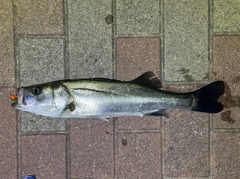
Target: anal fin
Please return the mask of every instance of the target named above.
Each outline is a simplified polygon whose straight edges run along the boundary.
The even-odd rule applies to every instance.
[[[166,116],[167,118],[168,115],[165,109],[161,109],[159,110],[151,113],[147,113],[143,115],[146,116],[153,116],[157,117],[162,116]]]
[[[104,117],[90,117],[87,119],[95,120],[99,120],[108,122],[109,120]]]

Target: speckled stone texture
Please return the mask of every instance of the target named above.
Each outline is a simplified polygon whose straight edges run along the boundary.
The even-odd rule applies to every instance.
[[[64,70],[63,47],[63,40],[59,39],[31,39],[23,38],[25,39],[20,39],[19,44],[19,56],[18,56],[20,72],[20,86],[25,86],[37,84],[63,79],[64,77]],[[37,131],[61,131],[65,130],[66,125],[65,124],[65,119],[56,119],[48,118],[24,112],[21,112],[20,128],[22,132]]]
[[[203,114],[186,112],[176,110],[169,113],[170,118],[165,120],[165,133],[164,160],[164,172],[167,177],[202,177],[210,175],[209,164],[209,151],[208,118],[209,118],[207,114]]]
[[[110,0],[99,1],[91,0],[83,0],[79,1],[68,1],[68,10],[69,14],[68,18],[69,30],[69,72],[70,78],[77,78],[100,77],[106,77],[110,78],[113,77],[113,64],[112,53],[113,49],[112,44],[112,25],[106,22],[105,18],[112,14],[112,1]]]
[[[161,133],[118,133],[117,141],[118,145],[117,162],[117,178],[131,178],[133,179],[138,178],[156,178],[161,179],[161,173],[162,175],[161,166]]]
[[[181,110],[168,110],[169,117],[164,119],[164,124],[165,128],[164,135],[164,172],[166,177],[206,177],[210,175],[209,162],[209,144],[209,115],[207,114],[195,112],[189,112]],[[199,88],[204,85],[169,85],[165,87],[165,90],[179,92],[184,92],[193,91]]]
[[[54,118],[50,118],[26,112],[21,112],[20,115],[20,129],[21,133],[37,132],[41,131],[42,132],[66,132],[66,123],[68,119],[61,119],[63,118],[58,119]]]
[[[239,33],[240,29],[240,15],[239,11],[240,7],[240,4],[238,0],[231,0],[227,1],[223,0],[213,0],[213,31],[217,33]]]
[[[86,120],[81,120],[78,119],[74,120],[70,120],[70,136],[71,162],[70,167],[71,165],[71,178],[93,178],[110,179],[114,178],[114,157],[113,153],[114,149],[114,143],[113,138],[114,140],[113,127],[113,121],[111,120],[108,122],[104,121]]]
[[[1,0],[0,3],[0,54],[0,85],[8,86],[13,84],[15,79],[15,68],[14,55],[13,28],[13,8],[12,1],[6,0]]]
[[[160,30],[160,18],[159,14],[160,10],[160,5],[159,0],[140,0],[128,1],[116,0],[116,29],[117,29],[116,33],[119,35],[147,35],[145,34],[151,35],[158,34]]]
[[[213,81],[219,80],[223,80],[225,83],[225,93],[220,99],[225,108],[223,112],[212,116],[214,128],[240,128],[240,94],[239,96],[240,90],[240,75],[239,71],[240,67],[240,37],[236,36],[218,36],[213,38],[213,49],[212,53],[213,57],[212,63],[213,67],[212,71]]]
[[[198,81],[207,81],[209,78],[209,62],[208,39],[208,1],[204,0],[197,0],[199,1],[191,0],[186,1],[184,0],[173,0],[169,1],[164,1],[164,66],[164,70],[165,80],[173,82],[183,81],[187,82]]]
[[[0,145],[1,143],[0,152],[0,178],[13,178],[13,179],[17,178],[17,139],[16,126],[17,128],[16,119],[16,112],[11,106],[11,102],[9,99],[9,95],[15,93],[15,90],[11,88],[0,88],[0,100],[1,98],[0,105]]]
[[[28,1],[22,0],[18,0],[20,1],[16,1],[17,11],[17,20],[18,26],[17,30],[18,34],[63,34],[63,0],[46,0],[36,1],[32,0]]]
[[[164,117],[137,117],[133,116],[135,117],[119,117],[117,120],[117,126],[118,130],[161,130],[161,119]]]
[[[239,161],[240,157],[240,133],[238,132],[214,132],[213,135],[213,158],[212,167],[213,179],[225,179],[227,178],[236,179],[240,177],[240,169],[239,171],[240,165]]]
[[[66,149],[65,151],[66,143],[66,135],[37,135],[33,136],[21,136],[21,154],[22,152],[21,161],[21,173],[22,177],[23,177],[29,174],[34,174],[40,179],[47,178],[51,178],[66,179]]]
[[[19,40],[19,52],[18,57],[20,72],[20,85],[23,86],[36,84],[48,82],[56,80],[64,79],[64,70],[63,47],[63,39],[30,39],[24,38]]]
[[[29,174],[36,174],[37,179],[140,179],[231,179],[240,178],[239,172],[240,100],[240,4],[239,0],[131,0],[127,1],[117,0],[37,0],[0,0],[0,151],[0,178],[20,179]],[[92,78],[96,77],[113,78],[121,80],[132,80],[147,71],[153,71],[163,82],[165,90],[183,92],[196,90],[212,81],[223,80],[225,84],[225,93],[219,100],[224,106],[224,111],[218,114],[206,114],[176,110],[168,110],[168,117],[125,117],[110,119],[110,122],[75,119],[53,119],[15,110],[11,106],[10,94],[16,94],[15,87],[37,84],[62,79]]]
[[[116,54],[117,58],[116,63],[116,75],[117,79],[126,81],[134,79],[142,74],[147,71],[153,71],[158,78],[160,75],[160,38],[144,37],[134,37],[132,38],[117,38],[116,43]],[[121,129],[160,129],[160,118],[156,117],[149,117],[145,118],[139,117],[122,117],[118,119],[118,128]]]

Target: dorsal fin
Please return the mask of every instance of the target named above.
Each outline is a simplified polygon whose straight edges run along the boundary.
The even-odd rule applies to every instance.
[[[157,89],[161,89],[162,88],[162,84],[161,82],[156,76],[153,72],[149,71],[147,72],[146,72],[140,76],[135,79],[134,79],[129,82],[136,84],[138,84],[144,86],[153,88]]]

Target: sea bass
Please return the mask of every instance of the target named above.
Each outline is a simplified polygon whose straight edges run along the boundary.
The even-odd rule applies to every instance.
[[[17,97],[11,97],[13,101],[12,107],[17,108],[15,109],[26,111],[40,115],[57,118],[80,118],[102,120],[108,120],[105,118],[125,116],[167,116],[166,109],[180,109],[210,113],[217,113],[223,110],[223,107],[221,103],[217,102],[218,98],[224,93],[224,83],[221,81],[214,82],[203,87],[195,91],[186,93],[177,93],[161,90],[162,85],[159,79],[155,76],[153,72],[147,72],[132,81],[123,81],[100,78],[58,81],[42,84],[18,88]]]

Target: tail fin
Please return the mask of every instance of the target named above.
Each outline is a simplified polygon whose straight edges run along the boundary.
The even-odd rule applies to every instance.
[[[195,99],[195,106],[194,104],[192,110],[195,111],[210,113],[217,113],[223,110],[223,107],[221,103],[217,102],[218,98],[224,93],[224,85],[223,81],[217,81],[203,87],[200,89],[193,92],[193,95]]]

